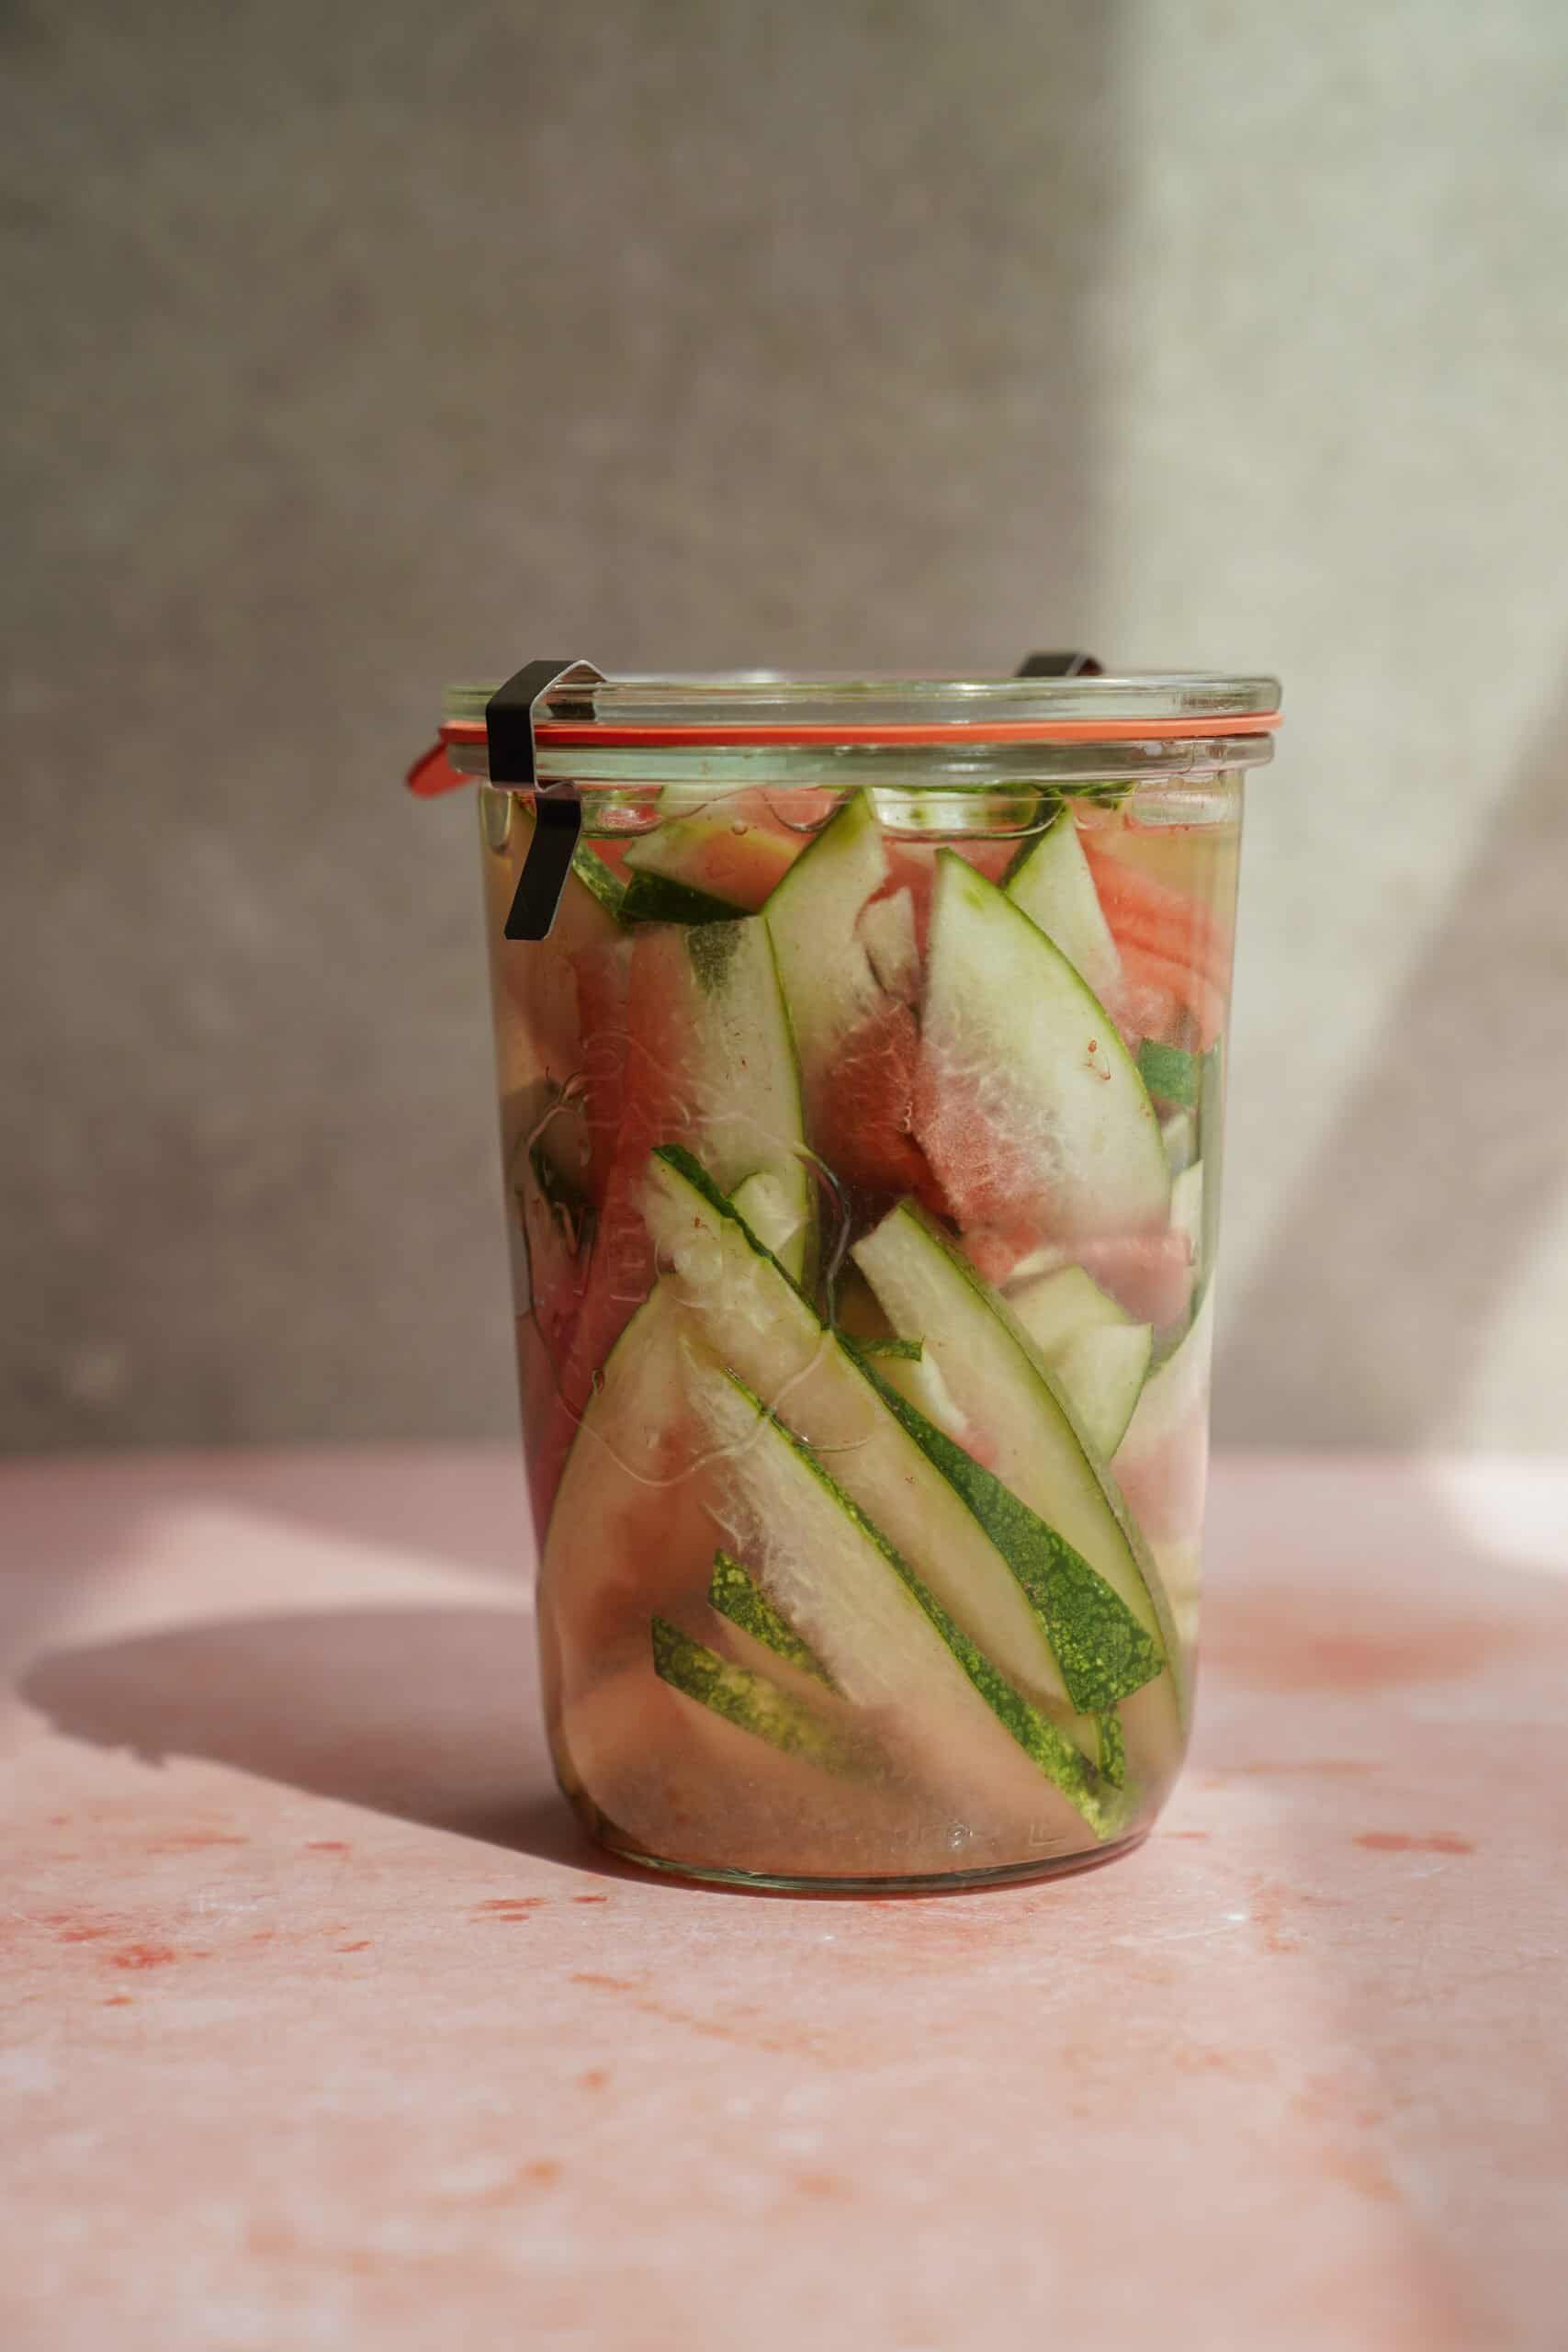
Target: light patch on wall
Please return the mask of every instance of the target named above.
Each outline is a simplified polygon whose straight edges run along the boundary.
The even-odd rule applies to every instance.
[[[1546,1167],[1562,1162],[1561,1085],[1495,1082],[1510,1032],[1507,976],[1552,996],[1558,1036],[1568,1033],[1568,968],[1546,967],[1542,927],[1554,920],[1528,875],[1561,854],[1551,810],[1567,806],[1558,691],[1568,639],[1568,481],[1562,465],[1561,384],[1568,378],[1568,162],[1548,94],[1568,74],[1568,17],[1547,7],[1478,14],[1452,0],[1374,12],[1326,10],[1311,43],[1290,17],[1205,0],[1141,0],[1124,51],[1128,168],[1114,296],[1102,318],[1110,392],[1103,638],[1120,657],[1278,670],[1287,691],[1279,763],[1252,786],[1242,881],[1217,1434],[1262,1442],[1412,1443],[1513,1427],[1518,1444],[1560,1443],[1562,1413],[1540,1385],[1551,1321],[1514,1291],[1513,1256],[1552,1206]],[[1525,1006],[1529,1053],[1552,1031]]]

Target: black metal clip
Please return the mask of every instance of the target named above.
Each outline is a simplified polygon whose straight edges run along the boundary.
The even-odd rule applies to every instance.
[[[542,696],[562,681],[587,685],[603,683],[603,673],[584,661],[539,661],[524,666],[494,692],[486,707],[489,781],[495,786],[534,793],[535,826],[503,931],[509,941],[542,941],[550,933],[581,830],[582,813],[576,785],[569,780],[540,786],[536,774],[535,714]]]
[[[1084,652],[1035,652],[1027,656],[1015,673],[1019,679],[1103,675],[1102,664],[1093,656]]]

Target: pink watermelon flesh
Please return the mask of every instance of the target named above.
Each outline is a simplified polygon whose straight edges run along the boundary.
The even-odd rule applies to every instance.
[[[626,1039],[629,958],[620,944],[581,952],[572,957],[579,1017],[579,1070],[583,1084],[585,1114],[590,1148],[589,1188],[592,1197],[602,1204],[607,1193],[620,1124]]]
[[[912,1010],[890,999],[848,1035],[830,1068],[808,1086],[808,1112],[813,1145],[860,1209],[865,1196],[885,1205],[911,1193],[940,1216],[947,1212],[942,1190],[914,1133],[915,1084],[919,1057],[919,1031]]]
[[[1184,1234],[1168,1231],[1081,1240],[1072,1245],[1071,1257],[1134,1319],[1163,1330],[1182,1320],[1190,1306],[1193,1270],[1191,1246]],[[1027,1220],[972,1227],[959,1234],[960,1245],[979,1273],[995,1287],[1005,1287],[1042,1248],[1052,1248],[1050,1238]]]
[[[1181,1000],[1171,987],[1148,977],[1131,978],[1124,965],[1121,979],[1107,999],[1107,1008],[1129,1053],[1135,1057],[1140,1045],[1146,1039],[1190,1046],[1194,1041]]]
[[[1156,1542],[1172,1541],[1196,1545],[1201,1541],[1209,1451],[1207,1393],[1200,1390],[1183,1418],[1153,1446],[1139,1452],[1124,1449],[1116,1456],[1115,1477],[1144,1533]]]
[[[874,895],[875,899],[888,898],[902,888],[909,891],[914,904],[917,943],[922,960],[927,951],[935,874],[936,845],[886,836],[883,842],[888,863],[888,878]],[[998,883],[1019,844],[1013,840],[963,842],[961,852],[966,863],[987,878]]]
[[[765,902],[793,860],[795,842],[772,820],[766,825],[736,819],[708,835],[692,853],[689,870],[681,876],[693,887],[747,911],[757,911]]]
[[[1181,1320],[1192,1304],[1192,1246],[1184,1232],[1127,1232],[1072,1245],[1072,1259],[1137,1322],[1147,1322],[1162,1332]],[[972,1226],[959,1236],[959,1245],[976,1272],[997,1289],[1004,1289],[1028,1261],[1051,1245],[1033,1226],[1017,1222],[1010,1226]]]
[[[657,1143],[687,1139],[693,1128],[698,1074],[689,1069],[690,1035],[680,989],[669,985],[671,942],[663,926],[651,926],[633,945],[616,1071],[603,1091],[600,1137],[608,1161],[593,1242],[585,1274],[574,1269],[549,1298],[535,1303],[536,1321],[556,1357],[558,1393],[536,1448],[541,1491],[552,1497],[562,1464],[601,1367],[631,1315],[651,1288],[655,1261],[639,1204],[649,1156]],[[612,1040],[603,1038],[607,1060]]]
[[[1175,1230],[1095,1239],[1077,1245],[1075,1254],[1089,1274],[1136,1320],[1164,1329],[1183,1319],[1190,1309],[1193,1274],[1192,1250],[1188,1236]]]
[[[628,1320],[651,1288],[657,1267],[640,1204],[650,1155],[657,1145],[680,1141],[705,1158],[712,1093],[710,1074],[698,1066],[693,1014],[696,986],[683,926],[649,925],[632,945],[617,1033],[598,1033],[606,1082],[591,1102],[591,1127],[607,1160],[592,1247],[585,1270],[574,1267],[533,1310],[539,1332],[557,1366],[557,1395],[536,1448],[540,1492],[552,1496],[564,1458],[593,1390],[597,1374]]]
[[[983,1074],[938,1066],[930,1054],[921,1054],[916,1069],[913,1092],[913,1130],[960,1228],[968,1236],[995,1235],[998,1248],[1021,1257],[1052,1238],[1053,1223],[1048,1176],[1037,1149],[1005,1130],[986,1101]]]

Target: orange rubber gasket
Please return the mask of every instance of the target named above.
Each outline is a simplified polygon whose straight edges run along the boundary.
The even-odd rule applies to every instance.
[[[849,744],[930,746],[1030,742],[1174,741],[1261,734],[1277,729],[1281,715],[1277,711],[1244,715],[1080,720],[953,722],[937,726],[910,723],[795,725],[728,723],[694,727],[653,724],[637,727],[538,722],[534,738],[540,747],[559,750],[584,749],[807,747]],[[446,721],[439,729],[443,744],[483,747],[488,738],[483,721]]]

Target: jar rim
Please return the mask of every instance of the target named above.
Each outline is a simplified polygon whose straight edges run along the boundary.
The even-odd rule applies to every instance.
[[[1271,677],[1168,673],[1059,677],[836,676],[750,671],[729,673],[623,675],[585,682],[579,677],[547,690],[535,711],[535,738],[541,756],[570,752],[877,747],[980,748],[991,744],[1157,742],[1267,736],[1280,725],[1280,683]],[[486,742],[485,710],[495,683],[449,684],[444,696],[441,740],[454,748],[477,749]]]

